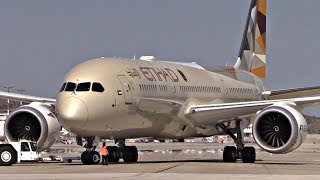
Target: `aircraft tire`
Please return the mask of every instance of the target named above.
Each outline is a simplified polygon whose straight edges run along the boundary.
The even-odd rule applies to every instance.
[[[226,162],[236,162],[236,154],[237,152],[236,147],[232,146],[227,146],[224,148],[223,155],[223,161]]]
[[[87,156],[87,162],[88,160],[89,164],[95,164],[93,165],[98,164],[100,163],[100,154],[96,151],[92,151],[90,152],[89,152]]]
[[[124,162],[137,162],[138,158],[138,152],[136,146],[126,146],[123,151],[123,158]]]
[[[136,147],[137,146],[131,146],[131,150],[130,150],[132,155],[131,162],[137,162],[138,158],[138,151]]]
[[[244,147],[242,151],[242,155],[241,153],[243,163],[254,163],[256,159],[256,157],[255,148],[253,147]]]
[[[118,147],[116,146],[108,146],[107,149],[109,153],[108,157],[108,161],[111,162],[119,162],[119,156],[117,152],[118,151]]]
[[[11,147],[7,146],[2,146],[4,147],[0,147],[0,165],[3,166],[10,166],[16,162],[17,160],[17,155],[16,153]]]
[[[84,165],[89,165],[89,163],[87,159],[87,157],[89,153],[88,151],[84,151],[81,155],[81,161],[83,164]]]

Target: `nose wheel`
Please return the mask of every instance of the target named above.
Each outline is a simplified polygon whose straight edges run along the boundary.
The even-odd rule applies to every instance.
[[[100,162],[100,154],[96,151],[84,151],[81,155],[81,162],[85,165],[90,165],[99,164]]]
[[[81,155],[81,162],[85,165],[92,165],[99,164],[100,162],[100,156],[99,152],[95,151],[96,145],[98,141],[99,143],[99,138],[91,137],[86,137],[85,139],[87,142],[88,143],[83,146],[86,147],[86,151],[84,151]],[[79,145],[81,144],[82,146],[82,142],[81,137],[77,137],[77,144]]]

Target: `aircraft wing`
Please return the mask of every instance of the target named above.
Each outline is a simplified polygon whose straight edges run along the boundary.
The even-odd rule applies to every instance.
[[[47,103],[54,104],[56,103],[56,99],[52,98],[39,97],[35,96],[25,95],[21,94],[13,93],[4,92],[0,91],[0,98],[3,99],[9,99],[15,101],[28,103],[35,102],[42,102]]]
[[[191,106],[185,111],[185,115],[197,120],[204,122],[212,122],[212,120],[220,120],[237,117],[242,117],[251,116],[258,111],[263,109],[268,106],[276,104],[283,104],[294,105],[300,108],[304,108],[306,107],[320,105],[320,96],[316,96],[312,97],[307,97],[287,99],[274,100],[252,101],[247,102],[229,103],[214,104],[202,105],[195,105]]]
[[[302,109],[306,107],[320,105],[320,96],[315,96],[311,97],[306,97],[286,99],[272,100],[253,101],[232,103],[221,103],[201,105],[191,105],[183,104],[183,102],[175,102],[170,100],[149,98],[140,98],[137,103],[140,110],[144,111],[159,113],[174,114],[178,114],[181,110],[185,116],[199,122],[211,123],[215,121],[230,119],[237,117],[241,118],[244,117],[249,117],[255,115],[258,111],[263,109],[271,105],[278,104],[284,104],[296,106]],[[157,106],[158,111],[156,112],[152,107]]]
[[[279,99],[294,98],[302,97],[311,96],[315,95],[320,94],[320,86],[316,86],[314,87],[297,88],[293,89],[279,90],[267,91],[263,93],[268,99],[273,100]]]

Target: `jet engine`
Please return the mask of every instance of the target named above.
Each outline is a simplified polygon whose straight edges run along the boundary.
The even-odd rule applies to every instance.
[[[305,139],[307,134],[308,128],[306,121],[302,114],[297,110],[293,107],[283,104],[274,105],[267,107],[258,113],[253,124],[253,135],[256,142],[262,149],[268,152],[278,154],[283,154],[288,153],[294,150],[300,146]]]
[[[7,118],[5,122],[4,127],[5,136],[8,141],[17,141],[21,139],[31,140],[33,141],[37,141],[38,147],[38,151],[40,151],[50,148],[59,136],[59,133],[61,129],[61,126],[56,117],[52,112],[54,112],[54,108],[49,104],[35,102],[28,105],[22,106],[14,110]]]

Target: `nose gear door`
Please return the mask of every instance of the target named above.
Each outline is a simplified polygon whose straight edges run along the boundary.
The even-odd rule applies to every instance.
[[[122,91],[124,96],[125,102],[125,104],[132,104],[133,99],[132,94],[132,89],[127,78],[125,77],[127,76],[122,75],[118,75],[118,79],[119,79],[122,86]]]

